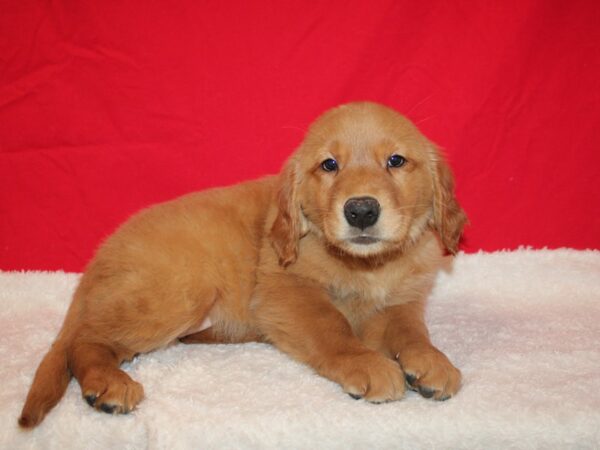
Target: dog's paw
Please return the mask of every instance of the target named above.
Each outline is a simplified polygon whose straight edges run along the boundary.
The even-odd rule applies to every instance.
[[[461,372],[456,368],[452,364],[444,354],[431,345],[416,345],[408,347],[398,354],[398,359],[404,373],[406,382],[410,389],[417,391],[424,397],[442,401],[448,399],[456,394],[460,387],[461,383]]]
[[[82,394],[87,403],[98,410],[112,414],[124,414],[129,412],[134,409],[143,398],[144,394],[142,385],[129,377],[126,373],[119,369],[113,368],[93,368],[89,370],[81,384]]]
[[[405,391],[404,376],[397,363],[374,351],[370,351],[359,355],[341,358],[339,364],[339,381],[345,392],[355,399],[363,398],[368,401],[375,403],[379,403],[397,400],[403,397]]]

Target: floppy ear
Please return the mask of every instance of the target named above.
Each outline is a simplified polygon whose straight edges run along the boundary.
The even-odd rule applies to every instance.
[[[467,222],[467,217],[455,198],[454,191],[454,179],[450,169],[442,155],[434,148],[431,151],[433,182],[433,215],[430,224],[438,233],[443,245],[449,253],[454,254],[458,251],[458,246],[464,226]]]
[[[276,199],[277,214],[270,231],[269,237],[272,245],[279,258],[279,263],[282,267],[286,267],[296,261],[298,250],[298,243],[301,236],[301,213],[300,206],[297,196],[297,186],[299,182],[297,171],[297,164],[293,157],[287,163],[279,176]]]

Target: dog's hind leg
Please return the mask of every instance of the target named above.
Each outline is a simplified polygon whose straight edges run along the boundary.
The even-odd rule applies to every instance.
[[[142,385],[129,377],[119,366],[123,360],[131,358],[131,352],[105,343],[77,342],[77,339],[68,351],[69,366],[72,373],[79,382],[83,396],[89,404],[99,410],[109,413],[127,413],[134,409],[138,403],[143,399],[144,393]]]

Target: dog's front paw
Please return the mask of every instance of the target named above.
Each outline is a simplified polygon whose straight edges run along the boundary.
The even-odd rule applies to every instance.
[[[455,395],[459,389],[461,384],[461,372],[456,368],[452,364],[444,354],[434,347],[430,345],[412,345],[402,350],[397,356],[400,364],[405,375],[406,382],[410,389],[417,391],[425,398],[432,398],[436,400],[446,400]]]
[[[373,403],[381,403],[400,399],[404,395],[405,387],[403,374],[397,363],[374,351],[370,351],[358,355],[348,356],[339,359],[337,368],[338,376],[336,377],[346,393],[356,399],[362,398]]]

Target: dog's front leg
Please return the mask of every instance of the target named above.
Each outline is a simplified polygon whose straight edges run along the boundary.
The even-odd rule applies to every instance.
[[[365,325],[361,334],[364,343],[371,348],[379,350],[393,358],[397,359],[405,374],[406,381],[411,389],[419,391],[424,397],[439,400],[445,400],[451,397],[459,390],[461,382],[461,372],[453,366],[445,354],[432,345],[424,319],[424,303],[420,301],[413,301],[408,303],[389,307],[372,317]]]
[[[258,296],[254,305],[255,320],[267,340],[296,359],[309,365],[323,376],[340,384],[346,392],[355,398],[363,397],[371,402],[380,402],[401,399],[405,389],[402,371],[396,363],[379,352],[367,348],[354,334],[346,318],[333,306],[327,293],[323,288],[307,280],[298,278],[292,275],[281,274],[269,276],[259,283]]]

